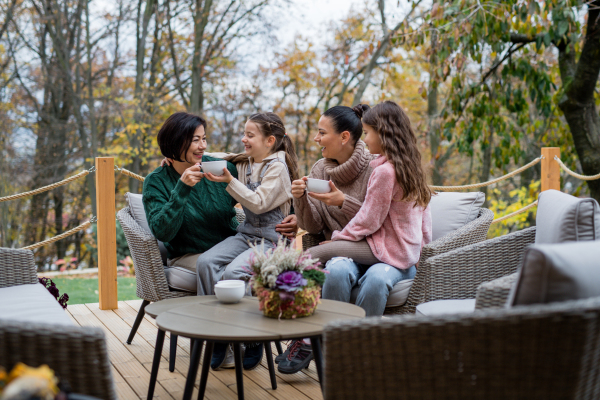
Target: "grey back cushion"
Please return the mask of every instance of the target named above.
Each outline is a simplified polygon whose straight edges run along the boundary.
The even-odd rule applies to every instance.
[[[481,192],[471,192],[467,193],[451,192],[441,192],[432,196],[430,204],[432,219],[432,242],[456,230],[474,220],[478,217],[479,211],[485,200],[485,194]]]
[[[519,272],[516,285],[512,289],[508,302],[508,306],[535,304],[565,301],[600,296],[600,241],[586,241],[554,244],[533,245],[526,250],[522,266]]]
[[[536,231],[535,244],[545,244],[560,243],[570,241],[579,241],[600,240],[600,208],[597,201],[591,198],[585,198],[581,199],[556,190],[548,190],[541,193],[538,198],[538,206],[536,220]]]
[[[142,194],[136,194],[127,192],[125,196],[129,206],[131,214],[140,227],[149,233],[152,234],[148,224],[143,204],[142,198],[143,198]],[[167,250],[164,245],[161,241],[157,240],[159,249],[161,254],[163,265],[167,266],[167,260],[168,254]]]

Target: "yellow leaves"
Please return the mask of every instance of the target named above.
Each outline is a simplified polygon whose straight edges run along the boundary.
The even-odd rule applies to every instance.
[[[491,58],[494,59],[497,57],[497,52],[493,51],[490,55]]]
[[[519,210],[533,203],[537,198],[540,188],[540,181],[536,181],[526,186],[515,189],[509,192],[510,197],[509,201],[497,200],[501,194],[500,190],[494,188],[491,192],[492,198],[490,202],[490,209],[495,213],[495,219]],[[488,233],[488,237],[495,237],[503,235],[515,230],[519,230],[528,227],[528,217],[537,211],[537,207],[532,207],[524,212],[508,219],[491,225],[490,229]]]

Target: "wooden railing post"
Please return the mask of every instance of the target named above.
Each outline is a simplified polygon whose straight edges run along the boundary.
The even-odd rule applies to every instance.
[[[98,262],[99,304],[100,309],[107,310],[118,308],[117,281],[116,225],[114,157],[99,157],[95,159],[96,173],[97,230]]]
[[[544,157],[541,162],[541,191],[549,190],[550,189],[561,190],[560,179],[560,167],[554,158],[556,155],[560,159],[560,148],[556,147],[543,147],[540,154]]]

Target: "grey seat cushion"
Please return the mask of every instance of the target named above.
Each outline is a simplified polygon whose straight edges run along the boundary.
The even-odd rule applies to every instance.
[[[481,192],[471,192],[467,193],[451,192],[441,192],[431,197],[430,207],[432,216],[432,240],[434,241],[458,229],[477,218],[479,211],[485,200],[485,194]]]
[[[125,196],[134,219],[138,224],[142,228],[149,233],[152,234],[148,224],[142,199],[144,197],[140,194],[136,194],[127,192]],[[163,265],[167,265],[168,252],[164,245],[161,241],[157,240],[158,245],[161,255]]]
[[[555,190],[548,190],[540,193],[538,200],[538,206],[536,220],[536,233],[535,244],[544,244],[561,243],[569,241],[579,241],[600,240],[600,208],[597,201],[591,198],[585,198],[581,199]]]
[[[0,288],[0,318],[24,322],[36,322],[74,326],[75,325],[66,312],[42,284],[37,283],[35,284],[18,285],[8,287]]]
[[[475,299],[461,299],[459,300],[440,300],[432,301],[420,304],[416,307],[416,314],[429,316],[436,315],[441,315],[465,313],[470,313],[475,311]]]
[[[533,245],[527,249],[524,255],[523,264],[518,274],[517,281],[511,292],[508,301],[508,306],[556,302],[600,296],[600,241],[583,241],[585,242]]]
[[[405,279],[395,284],[392,290],[389,295],[388,299],[386,303],[386,307],[395,307],[402,306],[406,301],[412,285],[414,279]],[[356,303],[356,298],[358,297],[359,287],[355,286],[351,292],[351,298],[350,302],[354,304]]]
[[[194,293],[196,293],[197,289],[197,279],[196,272],[184,267],[180,266],[173,266],[169,267],[165,266],[164,270],[169,287],[179,290]]]

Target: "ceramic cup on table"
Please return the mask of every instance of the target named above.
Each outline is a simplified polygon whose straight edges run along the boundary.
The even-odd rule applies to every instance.
[[[216,283],[214,288],[216,297],[220,302],[225,303],[237,303],[244,297],[246,289],[245,282],[240,280],[223,280]]]
[[[220,161],[206,161],[202,163],[202,171],[206,173],[209,172],[216,176],[222,176],[223,174],[223,169],[227,167],[227,162],[224,160]]]
[[[307,189],[309,192],[320,193],[320,194],[325,193],[329,193],[331,190],[328,180],[324,180],[312,178],[308,178],[307,181]]]

